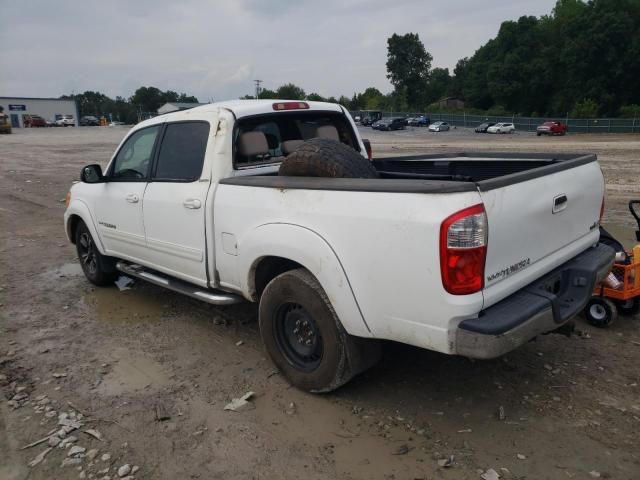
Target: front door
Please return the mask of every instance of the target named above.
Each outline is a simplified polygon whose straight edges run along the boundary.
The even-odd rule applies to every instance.
[[[209,176],[201,179],[205,154],[210,130],[210,123],[203,121],[168,123],[160,144],[156,163],[144,195],[144,226],[146,234],[146,242],[151,262],[164,272],[202,286],[207,286],[205,216],[207,195],[210,185]]]
[[[143,217],[143,201],[152,162],[155,145],[162,125],[155,125],[134,132],[120,148],[106,175],[106,182],[101,184],[102,190],[96,194],[97,201],[94,207],[99,232],[107,254],[121,258],[144,261],[147,257]]]
[[[17,114],[10,114],[12,128],[20,128],[20,124],[19,115]]]

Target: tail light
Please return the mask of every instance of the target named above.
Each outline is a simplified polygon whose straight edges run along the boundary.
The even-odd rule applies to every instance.
[[[305,109],[309,109],[309,105],[305,102],[280,102],[272,104],[273,110],[279,111],[294,110]]]
[[[484,286],[484,275],[488,227],[486,214],[483,205],[479,204],[460,211],[452,215],[443,221],[440,231],[440,251],[441,273],[443,285],[446,291],[455,295],[464,295],[479,292]]]

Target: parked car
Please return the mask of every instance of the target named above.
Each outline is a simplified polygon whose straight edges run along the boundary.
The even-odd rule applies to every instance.
[[[46,120],[42,117],[38,115],[23,115],[23,124],[24,128],[28,128],[45,127],[47,126]]]
[[[144,121],[131,128],[104,169],[95,164],[82,167],[80,179],[68,192],[64,223],[67,236],[75,246],[85,277],[95,285],[110,285],[122,273],[212,304],[227,305],[246,301],[258,303],[259,331],[268,354],[290,384],[311,392],[331,392],[377,362],[381,340],[392,340],[444,353],[474,358],[496,358],[543,334],[557,330],[586,307],[595,285],[609,273],[615,256],[613,248],[598,243],[604,192],[603,176],[595,155],[548,153],[529,163],[530,154],[471,154],[394,157],[371,161],[354,122],[338,104],[315,102],[233,101],[173,112]]]
[[[98,118],[94,116],[87,115],[80,118],[80,126],[99,126],[100,122]]]
[[[567,125],[561,122],[557,121],[548,121],[539,126],[538,126],[536,130],[537,136],[546,135],[565,135],[568,129]]]
[[[46,119],[46,126],[49,127],[53,127],[62,126],[56,124],[56,120],[50,119]]]
[[[71,115],[63,115],[58,119],[56,121],[56,125],[65,127],[70,126],[75,126],[75,121],[73,116]]]
[[[361,125],[366,126],[372,126],[376,122],[383,118],[381,111],[362,111],[361,114],[362,116],[361,121]]]
[[[374,123],[372,126],[373,129],[384,131],[399,130],[405,129],[407,125],[407,121],[406,118],[400,117],[387,117],[389,118],[384,118]]]
[[[500,133],[504,134],[508,133],[512,133],[515,131],[515,127],[513,123],[496,123],[496,124],[492,126],[487,128],[487,133],[492,133],[496,134]]]
[[[421,127],[428,126],[430,122],[428,117],[424,116],[417,116],[419,117],[415,117],[408,119],[408,125],[411,126]]]
[[[475,132],[478,133],[487,133],[488,128],[489,128],[495,125],[495,123],[491,122],[486,122],[479,125],[479,126],[475,128]]]
[[[451,126],[447,123],[442,121],[438,121],[428,126],[428,131],[432,132],[436,132],[449,131]]]

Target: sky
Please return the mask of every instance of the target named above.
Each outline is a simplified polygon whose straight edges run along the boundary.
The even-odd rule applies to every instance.
[[[470,56],[488,40],[495,37],[502,22],[526,15],[540,16],[551,13],[555,0],[187,0],[173,1],[155,0],[19,0],[0,0],[0,96],[56,97],[63,94],[96,90],[111,96],[130,97],[138,86],[154,86],[194,95],[202,102],[237,98],[255,91],[253,79],[263,79],[262,87],[272,89],[289,82],[299,85],[308,93],[314,92],[326,96],[352,95],[372,86],[387,94],[392,88],[386,77],[386,41],[391,34],[417,33],[433,58],[432,66],[452,69],[460,58]]]

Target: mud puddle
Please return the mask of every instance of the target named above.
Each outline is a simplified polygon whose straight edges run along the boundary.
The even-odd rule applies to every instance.
[[[169,380],[163,371],[160,364],[149,358],[141,355],[135,355],[129,349],[120,348],[112,351],[110,356],[115,359],[110,372],[106,374],[97,388],[98,392],[103,395],[120,395],[126,393],[131,393],[145,389],[158,389],[167,384]]]
[[[52,281],[57,281],[61,279],[79,277],[83,276],[83,272],[81,267],[79,263],[75,262],[67,263],[41,274],[46,279]]]
[[[115,287],[96,288],[82,297],[82,301],[97,317],[99,321],[108,322],[114,322],[137,323],[158,321],[168,312],[169,306],[163,302],[158,289],[145,285],[138,285],[130,290],[120,291]]]

